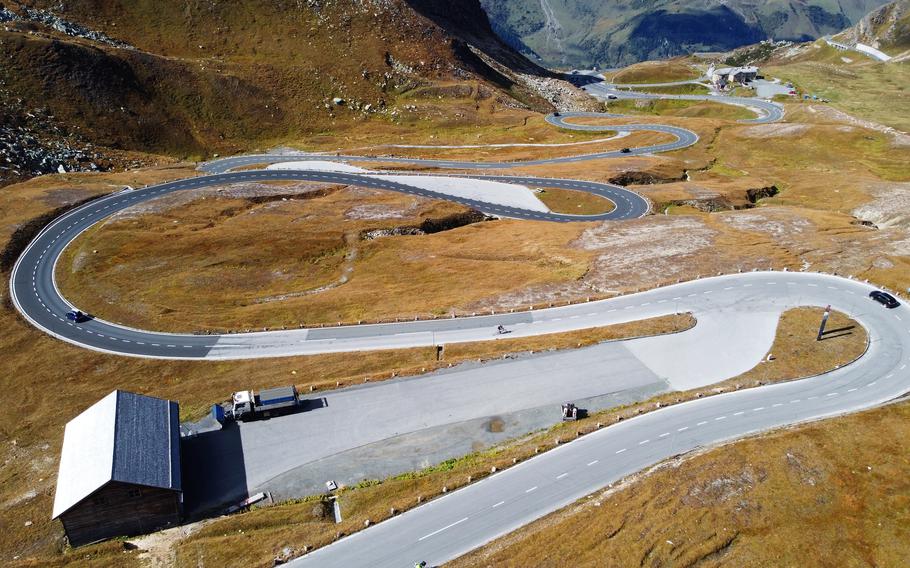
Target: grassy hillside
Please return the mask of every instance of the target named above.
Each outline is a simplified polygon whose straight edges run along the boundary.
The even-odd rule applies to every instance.
[[[402,112],[397,106],[401,93],[437,82],[484,82],[503,104],[526,105],[544,110],[552,107],[535,93],[517,83],[507,67],[543,76],[548,75],[496,39],[478,3],[466,2],[459,17],[447,17],[435,0],[395,0],[375,4],[349,1],[312,4],[284,1],[188,3],[176,0],[146,1],[94,0],[69,4],[32,0],[26,6],[112,38],[110,42],[67,35],[41,22],[23,6],[13,8],[20,18],[7,23],[0,33],[0,84],[12,99],[22,99],[26,109],[46,109],[61,123],[80,130],[86,139],[100,146],[195,157],[273,145],[330,129],[355,127],[358,121],[373,120],[395,123]],[[121,48],[110,44],[119,42],[134,48]]]
[[[849,43],[858,42],[877,47],[893,55],[897,55],[910,48],[910,0],[897,0],[871,12],[863,18],[854,26],[835,37],[840,41]]]
[[[831,100],[831,106],[863,120],[872,121],[910,133],[910,94],[906,91],[910,82],[910,68],[901,63],[880,63],[857,53],[846,53],[826,45],[822,41],[802,47],[793,57],[774,57],[763,66],[764,72],[788,81],[792,81],[799,91]]]
[[[691,65],[691,61],[687,57],[661,61],[649,61],[631,65],[611,74],[607,74],[607,79],[614,83],[621,84],[641,84],[669,82],[698,79],[701,75],[700,71]]]

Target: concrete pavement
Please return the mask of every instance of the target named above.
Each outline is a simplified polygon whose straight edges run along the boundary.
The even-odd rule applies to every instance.
[[[186,441],[188,459],[184,465],[184,477],[205,480],[186,492],[194,507],[203,509],[266,490],[298,498],[309,493],[288,494],[287,488],[294,480],[274,484],[272,480],[307,465],[355,449],[393,439],[441,429],[442,437],[457,438],[458,424],[537,409],[549,405],[550,419],[516,423],[506,436],[515,437],[559,421],[559,405],[567,400],[579,401],[597,397],[625,400],[639,400],[632,393],[648,395],[669,390],[669,385],[644,366],[622,343],[610,343],[599,346],[523,358],[462,366],[427,375],[320,393],[306,411],[277,419],[229,425],[226,430]],[[316,481],[318,485],[329,479],[354,483],[361,480],[339,476],[348,468],[340,466],[337,473]],[[385,467],[370,469],[392,475],[413,469],[391,470]],[[471,449],[457,453],[443,454],[438,461],[470,453]]]
[[[669,457],[704,446],[787,425],[851,412],[885,403],[910,391],[910,310],[905,306],[889,311],[867,297],[870,285],[828,275],[792,273],[760,273],[702,280],[703,289],[693,297],[703,304],[706,290],[722,291],[720,305],[765,298],[779,305],[831,305],[857,319],[869,332],[870,344],[867,354],[855,363],[820,376],[705,398],[661,409],[603,429],[346,538],[290,563],[294,567],[317,566],[330,568],[340,566],[399,567],[423,559],[433,566],[446,562],[618,480]],[[677,286],[666,289],[675,294]]]

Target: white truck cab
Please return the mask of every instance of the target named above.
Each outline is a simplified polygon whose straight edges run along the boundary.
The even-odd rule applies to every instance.
[[[252,391],[237,391],[232,396],[232,413],[235,419],[239,419],[246,414],[254,412],[254,395]]]

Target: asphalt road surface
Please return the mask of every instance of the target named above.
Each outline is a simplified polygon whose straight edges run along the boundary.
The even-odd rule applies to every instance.
[[[308,160],[400,162],[445,168],[486,169],[563,163],[671,151],[691,146],[699,140],[695,133],[675,126],[640,124],[620,126],[621,131],[652,131],[665,133],[675,137],[672,142],[644,147],[630,148],[628,152],[614,151],[523,162],[469,162],[387,157],[335,156],[305,154],[238,156],[201,164],[200,169],[211,174],[113,194],[90,202],[55,220],[32,241],[15,264],[10,281],[11,297],[15,306],[33,325],[62,340],[94,350],[139,357],[191,359],[210,358],[226,359],[275,356],[317,352],[311,336],[326,339],[326,330],[224,336],[158,333],[128,328],[98,319],[81,322],[66,321],[65,314],[74,307],[59,293],[54,277],[56,262],[68,244],[84,231],[120,210],[169,193],[225,184],[252,181],[303,180],[350,184],[454,201],[493,215],[522,219],[562,222],[614,220],[641,217],[649,211],[649,202],[636,193],[616,185],[577,180],[494,175],[462,177],[577,190],[599,195],[613,202],[616,209],[606,214],[582,216],[533,211],[442,194],[408,185],[351,173],[282,170],[233,172],[229,170],[252,164]],[[617,127],[573,124],[566,119],[590,116],[618,116],[598,113],[567,113],[562,116],[548,115],[547,121],[559,127],[581,130],[609,130]],[[330,341],[365,334],[393,335],[389,328],[344,328],[334,331]],[[783,117],[778,105],[748,100],[748,106],[763,108],[766,114],[758,120],[766,122]],[[601,82],[585,86],[594,94],[613,91],[611,86]],[[460,329],[476,327],[476,323],[465,324],[464,320],[446,325]],[[678,98],[671,95],[626,94],[622,96]],[[500,318],[493,323],[509,323],[513,318]],[[733,104],[742,104],[731,98],[724,97]],[[343,350],[340,343],[330,350]]]
[[[759,116],[753,119],[746,119],[739,122],[746,123],[764,123],[775,122],[783,119],[784,111],[782,106],[772,101],[757,97],[741,97],[729,96],[715,91],[709,95],[678,95],[642,92],[635,90],[642,88],[669,87],[695,84],[694,85],[708,86],[706,78],[658,83],[628,84],[615,84],[608,82],[603,74],[591,71],[581,71],[570,78],[575,84],[596,98],[603,100],[641,99],[648,100],[658,99],[675,100],[705,101],[744,107],[750,109]]]
[[[500,162],[496,161],[478,162],[452,160],[411,158],[388,156],[362,156],[339,154],[270,154],[248,155],[224,158],[205,163],[200,166],[200,170],[211,173],[218,173],[256,164],[307,161],[349,161],[365,163],[398,163],[454,169],[483,170],[498,170],[518,167],[565,164],[620,157],[626,154],[617,150],[543,159],[520,161]],[[551,124],[563,128],[595,132],[614,131],[628,132],[645,131],[665,133],[676,138],[671,142],[633,149],[635,154],[650,154],[680,150],[698,143],[698,135],[691,131],[680,127],[656,124],[635,124],[606,126],[578,125],[565,121],[566,118],[586,116],[608,118],[623,118],[623,115],[604,113],[586,113],[568,112],[558,116],[548,115],[545,120]]]
[[[756,97],[737,97],[718,94],[712,95],[676,95],[638,92],[631,89],[637,88],[668,86],[698,83],[697,81],[689,81],[636,85],[614,85],[603,80],[583,85],[582,88],[591,95],[602,100],[610,100],[611,96],[619,100],[625,99],[652,100],[660,99],[665,100],[704,101],[743,107],[747,108],[758,114],[756,118],[739,121],[745,123],[761,124],[780,121],[784,115],[783,107],[777,103]]]
[[[787,307],[832,305],[863,323],[870,336],[868,353],[855,363],[822,376],[711,397],[662,409],[606,428],[295,560],[294,566],[406,566],[420,559],[439,565],[643,468],[695,448],[794,423],[875,407],[910,391],[910,310],[905,305],[890,311],[868,299],[871,285],[831,275],[771,272],[740,274],[698,280],[614,299],[544,310],[466,318],[220,336],[168,334],[132,329],[95,319],[79,323],[67,321],[64,315],[71,307],[56,288],[53,269],[64,248],[79,234],[120,209],[172,192],[243,181],[304,180],[350,184],[457,201],[498,216],[561,222],[634,218],[647,213],[647,201],[622,187],[584,181],[498,176],[488,179],[589,191],[611,199],[618,207],[607,215],[583,217],[526,211],[444,195],[402,184],[348,173],[301,171],[229,171],[253,163],[311,160],[395,162],[477,170],[571,162],[616,157],[618,151],[525,162],[485,163],[386,157],[303,155],[234,157],[204,164],[201,169],[212,174],[109,195],[74,209],[45,228],[23,252],[13,270],[10,286],[14,306],[35,326],[58,338],[91,349],[136,357],[232,359],[395,348],[496,339],[495,327],[504,324],[518,337],[574,330],[686,311],[728,321],[729,329],[717,325],[698,336],[699,347],[722,344],[732,335],[745,336],[743,310],[781,311]],[[784,116],[779,105],[758,99],[713,96],[631,93],[597,81],[584,88],[600,97],[708,100],[756,109],[760,116],[750,122],[772,122]],[[660,125],[588,126],[573,124],[571,118],[587,115],[569,113],[547,119],[559,127],[589,130],[647,130],[667,133],[676,139],[670,143],[631,149],[631,154],[646,154],[683,148],[697,142],[697,135],[685,129]],[[684,333],[662,338],[661,348],[682,353],[697,347],[686,343],[695,335]],[[712,367],[718,363],[708,356],[687,360],[687,377],[699,376],[699,366]]]
[[[661,290],[667,300],[711,302],[716,309],[734,314],[737,302],[766,300],[781,305],[832,305],[856,318],[869,332],[869,351],[857,362],[821,376],[709,397],[661,409],[611,426],[560,447],[306,555],[290,564],[296,567],[317,566],[325,568],[357,566],[402,567],[423,559],[431,566],[440,565],[627,476],[670,457],[708,445],[791,424],[830,417],[879,405],[910,392],[910,310],[905,305],[890,311],[866,297],[873,288],[867,284],[829,275],[798,273],[755,273],[702,280]],[[730,325],[736,325],[736,318],[731,316]]]
[[[64,316],[72,307],[57,288],[54,275],[56,263],[67,245],[87,229],[118,211],[169,193],[217,185],[251,181],[301,180],[348,184],[396,191],[426,197],[453,200],[494,215],[560,222],[625,219],[643,216],[649,209],[649,203],[637,194],[614,185],[583,181],[525,177],[481,176],[485,179],[579,190],[603,196],[616,204],[615,210],[601,215],[578,216],[522,210],[500,205],[453,197],[396,182],[348,173],[283,170],[268,170],[217,174],[187,179],[114,194],[90,202],[77,208],[51,223],[28,246],[15,264],[10,281],[11,297],[15,306],[33,325],[56,337],[83,347],[105,352],[141,357],[184,359],[214,358],[227,359],[288,355],[313,352],[309,339],[351,338],[374,333],[393,337],[399,330],[383,326],[339,328],[333,332],[325,329],[223,336],[158,333],[128,328],[98,319],[81,322],[69,322]],[[477,325],[458,320],[443,325],[452,328],[473,327]]]

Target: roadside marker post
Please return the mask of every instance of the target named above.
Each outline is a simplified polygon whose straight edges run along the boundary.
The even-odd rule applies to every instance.
[[[830,315],[831,307],[830,305],[827,305],[823,314],[816,341],[820,341],[821,340],[825,330],[826,325]]]

